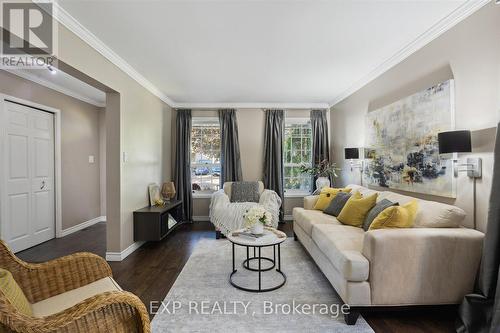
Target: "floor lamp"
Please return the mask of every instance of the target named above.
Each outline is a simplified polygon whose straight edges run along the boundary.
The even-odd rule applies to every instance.
[[[462,153],[468,153],[472,152],[471,133],[469,130],[459,130],[457,131],[450,131],[438,133],[439,154]],[[458,159],[452,159],[454,176],[458,177],[459,172],[467,172],[468,177],[473,178],[473,217],[474,229],[476,229],[476,179],[482,177],[482,162],[481,158],[467,158],[465,163],[460,163]]]

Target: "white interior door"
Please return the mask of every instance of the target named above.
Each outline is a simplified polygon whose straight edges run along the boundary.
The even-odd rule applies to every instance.
[[[20,251],[55,237],[54,148],[54,114],[18,104],[5,101],[1,123],[3,148],[2,153],[3,157],[1,191],[1,237],[7,242],[14,252]]]

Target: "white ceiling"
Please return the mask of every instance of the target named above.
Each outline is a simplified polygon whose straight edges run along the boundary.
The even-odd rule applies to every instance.
[[[396,55],[467,2],[463,0],[389,0],[339,0],[335,1],[303,0],[233,0],[133,1],[59,0],[59,4],[82,25],[122,58],[161,92],[177,103],[332,103],[342,97]]]

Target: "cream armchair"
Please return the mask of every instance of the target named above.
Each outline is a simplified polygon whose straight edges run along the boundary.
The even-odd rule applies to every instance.
[[[230,202],[233,181],[224,183],[223,189],[216,192],[212,195],[210,206],[210,222],[215,225],[217,239],[235,230],[241,229],[244,225],[244,220],[243,215],[251,207],[259,205],[263,207],[273,215],[272,227],[277,227],[279,220],[279,212],[282,201],[275,191],[264,189],[264,184],[259,180],[259,202]]]

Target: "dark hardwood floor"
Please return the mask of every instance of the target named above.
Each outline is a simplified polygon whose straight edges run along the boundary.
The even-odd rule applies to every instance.
[[[159,301],[163,300],[187,261],[198,241],[204,238],[214,238],[215,234],[212,225],[207,222],[197,222],[180,226],[174,233],[161,242],[148,242],[121,262],[110,262],[114,277],[123,289],[130,291],[140,297],[147,307],[151,301]],[[434,332],[454,332],[454,326],[456,307],[433,307],[429,308],[407,309],[397,311],[371,312],[361,313],[372,328],[377,332],[389,333]],[[100,223],[60,239],[54,239],[16,254],[22,259],[29,262],[41,262],[81,251],[93,252],[104,257],[106,249],[106,227],[104,223]],[[280,224],[280,229],[286,232],[289,236],[293,235],[291,223]]]

